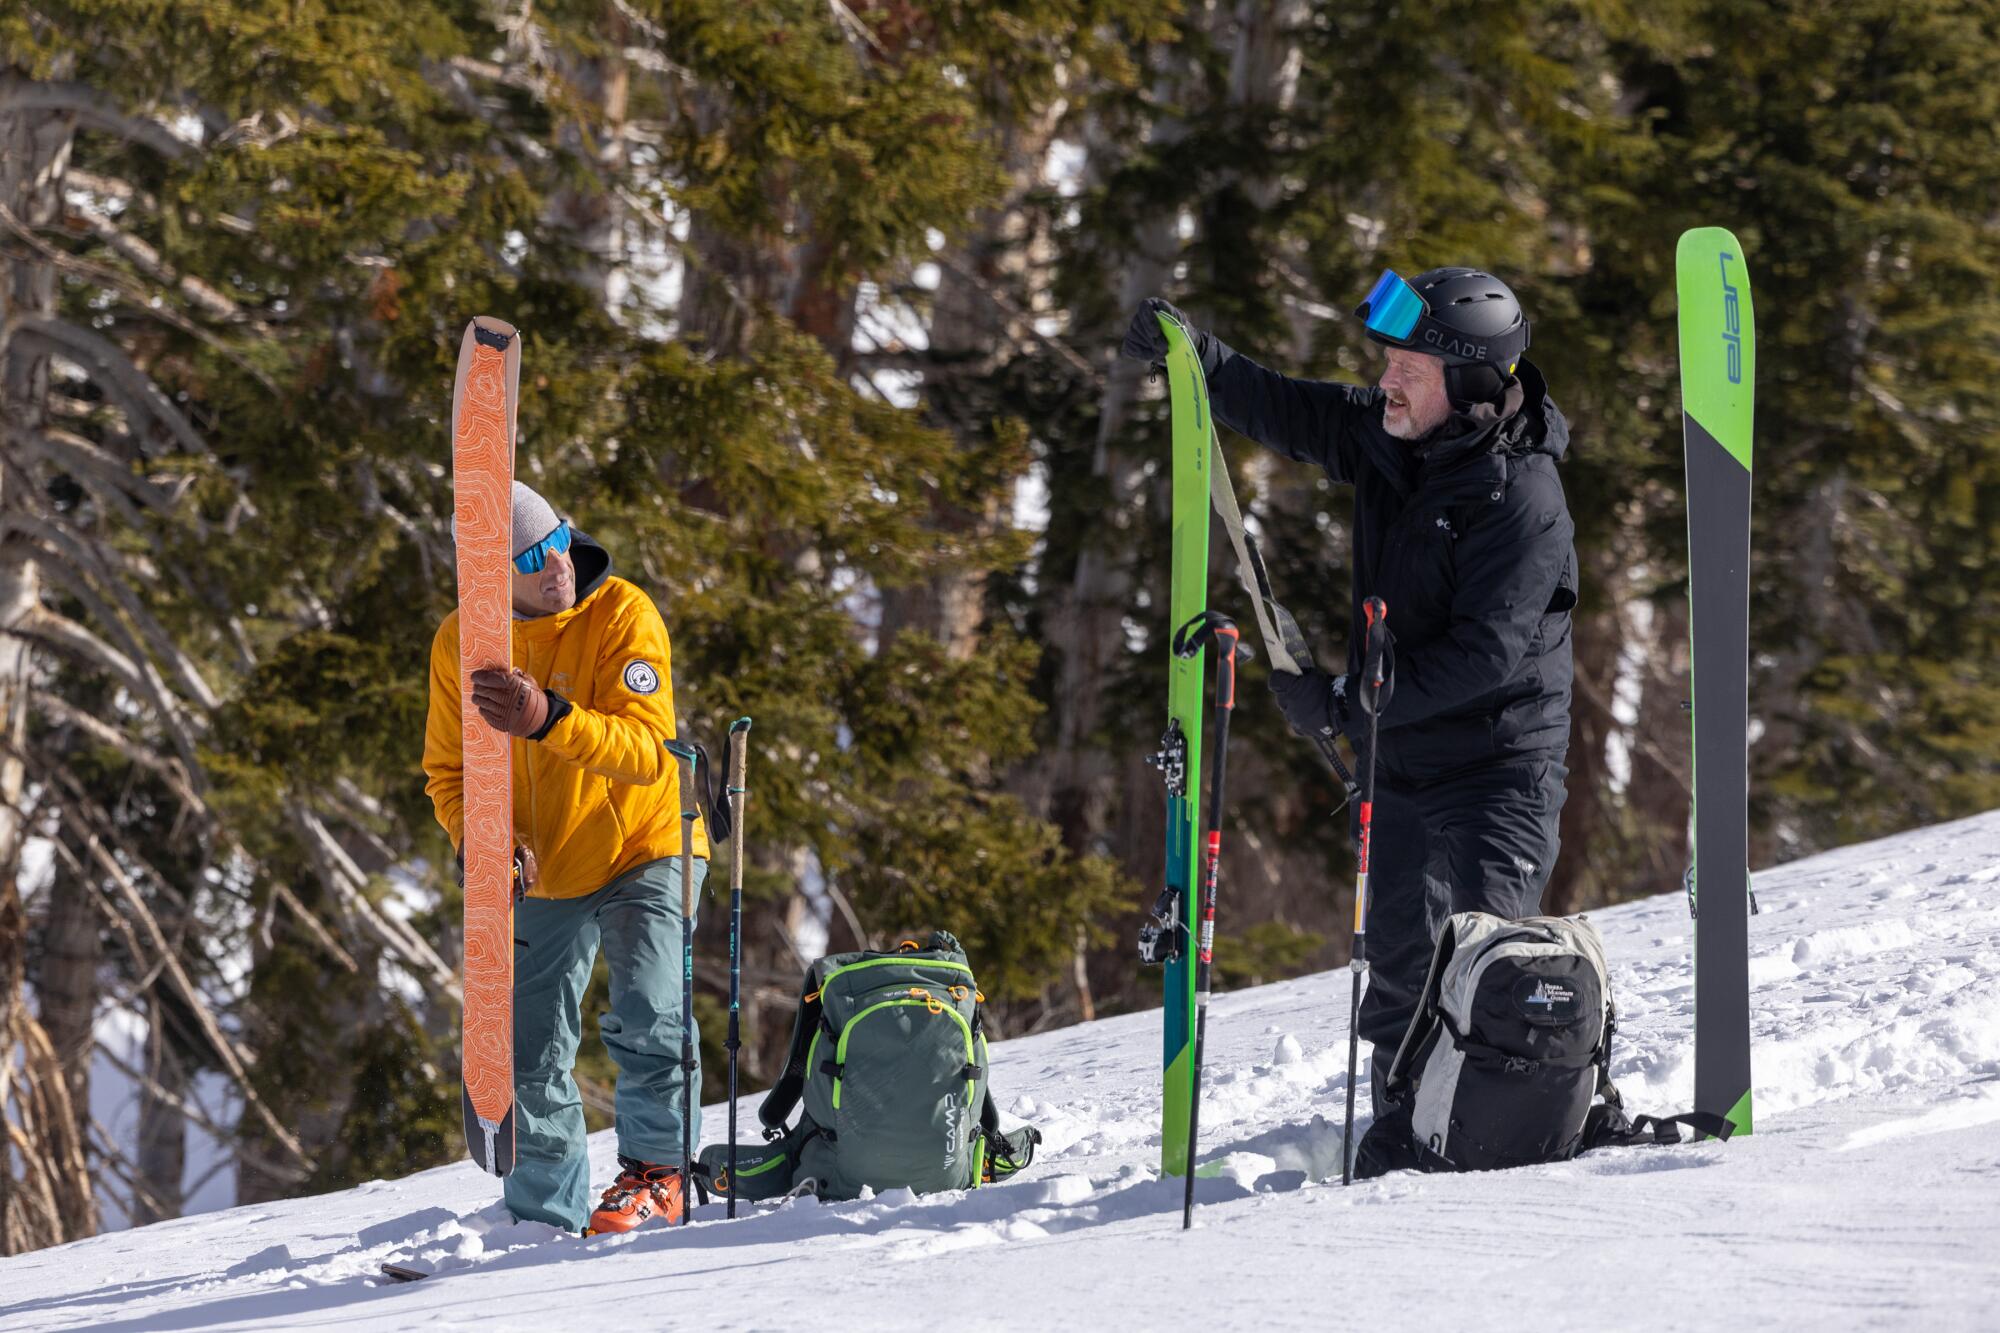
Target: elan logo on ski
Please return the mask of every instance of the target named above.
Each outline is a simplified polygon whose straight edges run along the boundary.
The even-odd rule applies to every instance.
[[[1724,340],[1726,351],[1728,380],[1733,384],[1740,384],[1742,377],[1742,328],[1738,288],[1729,279],[1729,265],[1737,257],[1725,250],[1719,253],[1720,278],[1724,295]]]

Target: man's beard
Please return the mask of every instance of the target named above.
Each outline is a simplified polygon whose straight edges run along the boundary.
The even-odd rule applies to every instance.
[[[1436,425],[1426,428],[1421,428],[1414,414],[1408,407],[1400,415],[1400,423],[1392,425],[1386,413],[1384,419],[1384,429],[1391,437],[1407,442],[1418,442],[1428,437],[1437,429]]]

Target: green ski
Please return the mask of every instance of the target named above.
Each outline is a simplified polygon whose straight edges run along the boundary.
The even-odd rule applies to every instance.
[[[1741,246],[1729,231],[1712,227],[1686,231],[1677,245],[1677,277],[1687,490],[1694,777],[1693,862],[1688,888],[1695,932],[1696,1010],[1695,1110],[1728,1118],[1739,1135],[1751,1131],[1751,1074],[1748,975],[1748,916],[1751,909],[1747,861],[1748,731],[1748,618],[1755,337],[1750,284]]]
[[[1170,643],[1176,629],[1204,613],[1207,604],[1211,428],[1205,377],[1187,332],[1169,316],[1159,317],[1169,348],[1166,359],[1172,414],[1172,524],[1170,604],[1162,638],[1169,655],[1169,720],[1159,753],[1151,761],[1162,770],[1167,796],[1164,889],[1141,933],[1140,950],[1144,962],[1165,964],[1164,1011],[1162,1171],[1180,1175],[1188,1169],[1188,1114],[1193,1091],[1193,1043],[1196,979],[1189,934],[1193,910],[1194,867],[1199,863],[1199,783],[1206,658],[1175,656]]]

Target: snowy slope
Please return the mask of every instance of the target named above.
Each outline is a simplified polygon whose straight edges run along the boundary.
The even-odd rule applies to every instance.
[[[1037,1164],[1012,1184],[960,1195],[791,1206],[739,1220],[581,1241],[496,1216],[494,1184],[463,1164],[324,1197],[209,1214],[0,1261],[0,1329],[458,1328],[547,1330],[597,1326],[736,1328],[1337,1327],[1618,1328],[2000,1328],[2000,812],[1784,866],[1757,877],[1762,914],[1752,919],[1757,1133],[1727,1144],[1606,1151],[1563,1165],[1468,1177],[1400,1176],[1344,1189],[1337,1182],[1348,982],[1339,972],[1218,998],[1202,1139],[1222,1173],[1201,1183],[1196,1231],[1179,1232],[1179,1182],[1157,1178],[1157,1014],[1133,1015],[996,1046],[996,1088],[1048,1136]],[[1625,1020],[1615,1076],[1635,1110],[1684,1110],[1691,1095],[1689,927],[1683,900],[1673,896],[1600,913]],[[378,1284],[382,1261],[417,1262],[438,1275],[411,1286]],[[600,1177],[608,1178],[613,1147],[606,1135],[592,1145]]]

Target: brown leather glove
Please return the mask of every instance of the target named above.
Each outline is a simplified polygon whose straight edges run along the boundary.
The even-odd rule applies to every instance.
[[[474,703],[483,719],[496,729],[517,737],[532,738],[542,731],[549,717],[550,703],[546,691],[523,669],[516,667],[505,671],[495,668],[480,669],[472,673]]]
[[[532,850],[525,845],[516,845],[514,861],[514,900],[517,904],[535,888],[539,879],[538,863]]]

